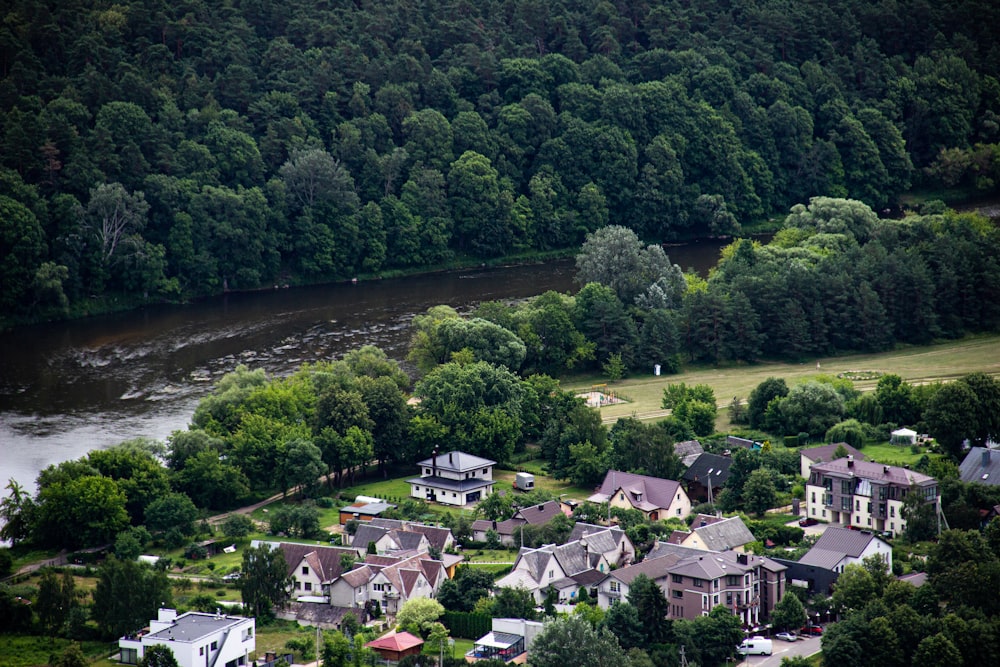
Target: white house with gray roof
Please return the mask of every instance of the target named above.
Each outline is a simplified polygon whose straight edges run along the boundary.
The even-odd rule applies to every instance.
[[[407,480],[411,488],[411,497],[449,505],[462,506],[474,504],[493,491],[494,483],[492,476],[492,468],[496,465],[495,461],[457,451],[442,454],[436,454],[429,458],[419,462],[420,477]]]
[[[120,661],[125,664],[138,664],[150,647],[160,645],[168,647],[172,652],[180,667],[238,667],[250,663],[250,655],[256,651],[255,618],[196,612],[190,612],[180,615],[173,609],[160,608],[157,620],[151,620],[149,628],[119,639]]]
[[[603,554],[589,549],[587,538],[560,545],[544,545],[536,549],[522,547],[516,559],[511,572],[497,581],[496,587],[521,588],[531,592],[537,603],[543,602],[547,591],[550,587],[557,590],[560,604],[574,600],[580,587],[595,589],[612,568]]]
[[[847,564],[861,564],[862,560],[873,555],[879,556],[887,565],[891,573],[892,561],[892,547],[870,531],[860,531],[847,529],[836,526],[828,526],[814,545],[798,562],[802,564],[830,570],[841,574]]]

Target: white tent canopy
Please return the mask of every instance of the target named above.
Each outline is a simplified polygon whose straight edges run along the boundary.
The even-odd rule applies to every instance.
[[[891,432],[891,442],[896,443],[901,443],[914,444],[916,440],[917,432],[907,428],[901,428]]]

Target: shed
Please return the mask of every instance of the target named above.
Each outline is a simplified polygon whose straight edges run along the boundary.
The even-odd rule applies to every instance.
[[[901,445],[910,445],[915,444],[917,435],[916,431],[906,428],[901,428],[891,432],[891,443]]]
[[[391,632],[379,638],[365,644],[365,647],[371,648],[385,660],[398,661],[409,655],[417,655],[421,653],[424,642],[423,640],[407,632]]]

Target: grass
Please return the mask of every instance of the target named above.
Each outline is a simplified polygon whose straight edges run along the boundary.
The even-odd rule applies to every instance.
[[[662,416],[660,404],[664,387],[671,383],[706,384],[712,387],[722,409],[728,406],[734,396],[745,400],[756,386],[769,377],[784,378],[789,385],[813,379],[820,375],[833,375],[854,370],[869,370],[896,374],[912,384],[919,384],[953,380],[972,372],[982,372],[1000,376],[1000,335],[981,335],[929,346],[907,347],[885,353],[851,355],[836,357],[810,358],[801,363],[767,362],[751,365],[735,365],[711,367],[692,367],[680,374],[668,376],[645,376],[625,379],[610,386],[613,390],[630,398],[631,402],[601,407],[601,413],[606,422],[633,415],[641,419],[650,419]],[[596,377],[578,377],[563,384],[564,389],[583,391],[604,380]],[[878,380],[862,380],[854,383],[857,389],[873,390]],[[725,414],[719,416],[725,421]]]
[[[880,444],[866,444],[862,450],[864,455],[880,463],[892,465],[912,465],[919,461],[927,452],[926,448],[922,448],[918,453],[913,453],[909,446],[900,446],[887,443]]]
[[[315,628],[305,628],[292,621],[277,620],[265,625],[257,624],[256,655],[263,656],[268,650],[282,655],[288,651],[285,647],[286,642],[290,639],[306,635],[315,637]],[[297,661],[303,657],[295,651]]]
[[[59,653],[72,642],[66,639],[47,636],[29,635],[5,635],[0,635],[0,667],[32,667],[50,665],[50,655]],[[108,642],[85,641],[81,643],[81,648],[86,656],[92,659],[108,656],[112,650],[112,644]]]

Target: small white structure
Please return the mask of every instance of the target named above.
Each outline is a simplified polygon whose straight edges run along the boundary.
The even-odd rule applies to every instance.
[[[535,487],[535,478],[533,474],[524,472],[518,472],[515,477],[514,484],[514,488],[523,491],[532,491]]]
[[[124,664],[138,664],[150,647],[157,645],[167,646],[172,652],[180,667],[237,667],[249,664],[250,654],[256,651],[255,619],[229,615],[189,612],[178,616],[176,610],[160,608],[157,620],[151,620],[148,628],[137,633],[119,638],[120,662]]]
[[[916,438],[917,434],[916,431],[906,428],[900,428],[892,432],[890,441],[892,444],[905,445],[911,445],[916,443]]]

